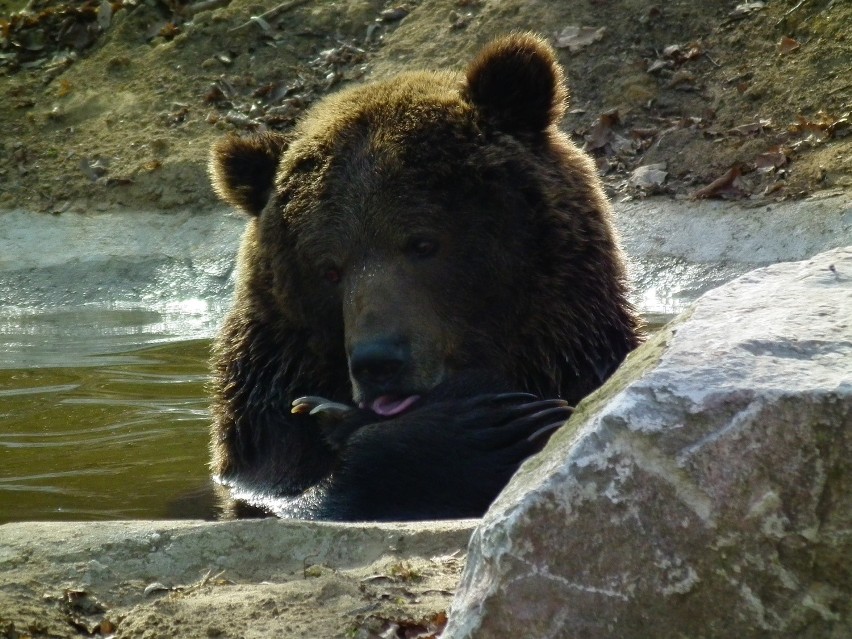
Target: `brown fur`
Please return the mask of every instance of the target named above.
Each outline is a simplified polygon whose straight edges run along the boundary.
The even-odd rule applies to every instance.
[[[342,459],[329,447],[311,417],[290,415],[290,401],[301,395],[321,395],[337,402],[368,402],[380,393],[348,369],[361,344],[403,343],[406,366],[394,380],[394,393],[425,395],[471,370],[485,370],[507,388],[575,402],[599,386],[638,341],[637,321],[628,302],[623,261],[611,224],[611,212],[592,163],[557,127],[568,94],[552,48],[534,35],[515,35],[488,45],[462,75],[446,72],[410,72],[384,83],[346,90],[316,105],[287,141],[272,134],[245,140],[231,138],[216,146],[212,161],[214,186],[223,199],[252,215],[241,247],[236,302],[215,348],[213,471],[224,480],[273,494],[302,495],[369,457],[372,464],[386,444],[360,445],[371,429],[360,429]],[[379,440],[431,463],[429,446],[405,440],[401,427]],[[453,428],[439,423],[428,427],[442,436]],[[453,476],[448,491],[469,480]],[[412,490],[433,490],[415,481]],[[347,482],[362,482],[353,470]]]

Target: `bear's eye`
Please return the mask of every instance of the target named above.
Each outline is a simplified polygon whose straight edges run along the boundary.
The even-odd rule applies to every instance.
[[[323,274],[324,279],[328,282],[332,284],[338,284],[341,279],[341,273],[339,269],[332,267],[327,267]]]
[[[408,243],[406,248],[408,253],[419,258],[424,258],[432,256],[438,251],[439,245],[437,241],[429,238],[417,237],[419,238],[412,238]]]

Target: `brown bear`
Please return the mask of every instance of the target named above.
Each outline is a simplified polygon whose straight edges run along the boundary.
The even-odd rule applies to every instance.
[[[250,216],[239,254],[236,300],[214,348],[212,470],[240,498],[283,516],[353,520],[392,520],[481,516],[523,460],[536,451],[570,414],[569,406],[602,384],[639,340],[637,319],[627,298],[623,259],[610,221],[611,211],[592,162],[557,129],[568,99],[562,71],[550,46],[534,35],[511,35],[488,44],[461,75],[453,72],[409,72],[387,81],[343,90],[314,106],[290,135],[266,133],[247,138],[231,137],[215,145],[211,159],[212,180],[218,195]]]

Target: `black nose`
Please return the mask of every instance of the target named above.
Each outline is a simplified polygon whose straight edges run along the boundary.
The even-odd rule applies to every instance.
[[[349,364],[352,377],[361,384],[377,387],[386,387],[391,386],[398,380],[410,357],[409,349],[399,340],[382,338],[356,344],[352,350],[350,356]]]

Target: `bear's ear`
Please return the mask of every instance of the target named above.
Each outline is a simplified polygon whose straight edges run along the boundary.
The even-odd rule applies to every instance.
[[[209,164],[209,169],[214,190],[221,199],[251,215],[259,215],[268,201],[272,193],[279,160],[288,144],[288,138],[280,134],[268,132],[247,137],[230,136],[214,144],[212,148]]]
[[[567,92],[563,72],[553,49],[544,39],[532,34],[514,34],[494,41],[487,45],[469,65],[466,73],[468,97],[482,113],[486,121],[507,133],[539,133],[560,120],[564,112],[567,101]]]

